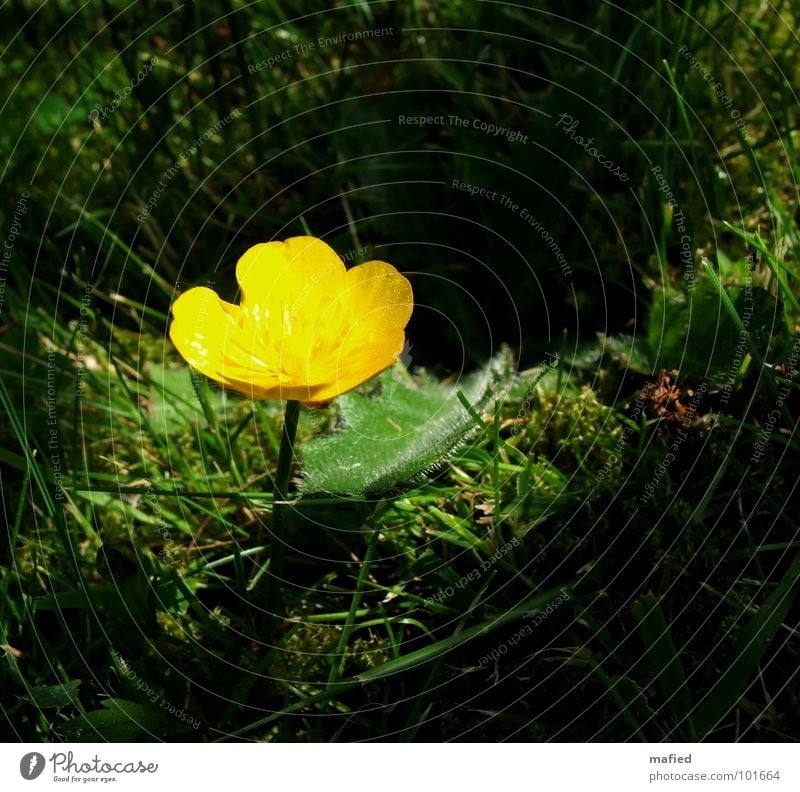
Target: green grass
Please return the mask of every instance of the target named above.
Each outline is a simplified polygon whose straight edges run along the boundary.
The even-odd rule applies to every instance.
[[[798,740],[798,563],[800,235],[797,212],[799,51],[791,5],[738,1],[733,15],[718,3],[587,5],[464,3],[307,4],[295,19],[279,3],[223,3],[221,16],[200,4],[126,11],[126,25],[104,23],[123,8],[113,1],[69,21],[69,44],[46,46],[68,15],[50,2],[38,12],[26,1],[2,10],[2,227],[15,232],[0,302],[0,469],[5,540],[0,545],[0,699],[3,737],[22,740],[746,740]],[[315,479],[294,468],[278,628],[269,610],[269,559],[282,405],[224,393],[187,369],[165,335],[176,290],[207,283],[234,300],[233,263],[252,243],[311,231],[359,261],[384,257],[410,276],[417,305],[410,329],[412,372],[394,371],[324,411],[302,410],[298,443]],[[407,456],[386,454],[362,487],[356,471],[377,449],[353,440],[353,426],[385,436],[393,386],[402,419],[413,426],[417,409],[444,410],[443,430],[410,438]],[[555,123],[565,112],[630,179],[622,183]],[[479,370],[505,344],[518,364],[481,391],[460,375]],[[159,61],[134,92],[98,123],[86,118],[126,86],[153,55]],[[680,48],[718,78],[746,122],[744,132]],[[293,51],[293,47],[346,32],[392,27],[390,35]],[[451,188],[452,180],[503,192],[518,209]],[[402,126],[398,115],[468,118],[468,125]],[[521,216],[522,207],[538,219],[570,265],[566,276],[544,236]],[[524,132],[527,144],[474,129],[472,119]],[[249,66],[290,50],[295,54],[251,73]],[[164,180],[148,218],[136,218]],[[179,170],[171,164],[203,137]]]

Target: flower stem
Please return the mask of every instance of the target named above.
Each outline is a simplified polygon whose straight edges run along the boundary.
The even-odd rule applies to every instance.
[[[269,564],[269,576],[266,594],[266,610],[276,625],[279,618],[277,611],[280,601],[285,543],[285,529],[284,522],[285,512],[289,508],[283,501],[287,500],[288,491],[294,453],[293,451],[300,411],[300,402],[291,400],[286,402],[277,469],[274,481],[274,501],[271,520],[271,534]]]

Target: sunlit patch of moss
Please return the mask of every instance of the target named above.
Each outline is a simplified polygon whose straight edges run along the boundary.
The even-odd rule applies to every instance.
[[[620,464],[608,465],[610,457],[619,457],[618,449],[622,446],[623,433],[622,426],[611,409],[600,402],[596,395],[587,385],[576,392],[550,392],[537,388],[526,422],[517,427],[517,432],[509,441],[521,451],[549,461],[560,470],[571,474],[580,469],[591,472],[603,470],[604,466],[618,469]]]
[[[290,680],[302,680],[306,682],[317,682],[327,680],[333,663],[339,660],[336,649],[341,636],[341,627],[323,624],[303,623],[293,628],[269,672],[276,678]],[[346,649],[344,676],[352,675],[380,665],[391,659],[390,647],[386,638],[382,638],[370,631],[352,639]]]
[[[270,674],[277,679],[292,680],[302,680],[307,683],[327,680],[330,669],[330,663],[340,636],[340,631],[336,626],[303,622],[293,628],[277,654],[276,659],[270,669]]]
[[[392,658],[388,639],[376,635],[370,630],[367,637],[362,635],[351,642],[348,648],[348,661],[351,666],[352,673],[360,673],[388,662]]]
[[[187,619],[177,619],[174,615],[161,611],[156,611],[156,618],[161,631],[164,636],[174,639],[179,644],[190,645],[203,640],[205,635],[203,628],[198,622]],[[212,619],[227,628],[230,624],[230,619],[223,615],[218,607],[210,613]]]

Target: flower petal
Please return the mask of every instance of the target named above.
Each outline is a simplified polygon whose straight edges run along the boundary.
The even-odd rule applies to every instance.
[[[413,294],[409,281],[390,264],[379,261],[370,261],[348,271],[338,293],[326,304],[313,333],[319,338],[308,370],[310,382],[325,382],[324,386],[314,391],[314,400],[323,401],[351,390],[392,365],[401,352],[405,341],[404,329],[413,311]]]
[[[244,328],[240,307],[221,300],[215,292],[205,287],[196,287],[187,291],[176,300],[172,309],[174,318],[169,329],[170,337],[179,352],[189,364],[205,375],[224,385],[254,398],[280,398],[273,395],[280,382],[277,373],[258,344],[255,336]]]
[[[195,287],[180,295],[172,306],[173,318],[170,328],[170,337],[180,353],[189,364],[208,376],[214,376],[220,363],[222,346],[226,333],[238,324],[238,306],[223,302],[214,291],[205,287]]]
[[[375,260],[361,264],[347,271],[344,296],[354,300],[359,308],[359,317],[370,322],[402,329],[406,326],[411,316],[413,308],[413,293],[409,281],[390,264]]]
[[[242,292],[240,303],[242,310],[263,327],[268,323],[273,334],[284,325],[288,325],[287,330],[291,331],[291,313],[296,312],[306,296],[318,285],[330,277],[345,274],[345,268],[342,261],[332,248],[322,241],[313,237],[301,236],[287,239],[283,242],[272,242],[255,245],[243,254],[236,265],[236,277]]]

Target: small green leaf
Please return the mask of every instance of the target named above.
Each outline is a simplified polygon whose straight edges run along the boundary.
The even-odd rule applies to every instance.
[[[60,730],[72,740],[96,741],[101,740],[119,742],[133,741],[144,733],[157,736],[162,733],[165,715],[157,709],[124,699],[106,699],[102,705],[102,709],[94,710],[60,725]]]
[[[71,680],[62,684],[42,686],[38,686],[30,688],[23,698],[41,709],[60,707],[68,706],[78,699],[78,688],[80,684],[80,680]]]
[[[446,385],[427,378],[413,378],[399,368],[389,370],[357,391],[339,398],[338,403],[341,429],[312,441],[299,450],[304,469],[303,492],[310,493],[364,494],[386,491],[439,466],[476,428],[476,423],[456,396],[459,389],[478,412],[484,411],[495,397],[502,395],[512,381],[513,374],[509,353],[501,352],[481,370],[454,385]]]
[[[718,387],[724,385],[731,377],[731,368],[747,351],[739,329],[731,318],[717,290],[707,278],[699,279],[691,293],[672,289],[654,292],[647,328],[645,356],[651,365],[652,373],[661,369],[678,370],[685,376],[707,380]],[[774,329],[776,320],[775,299],[759,287],[728,286],[724,289],[738,314],[747,316],[747,329],[750,341],[760,349],[765,348]]]

